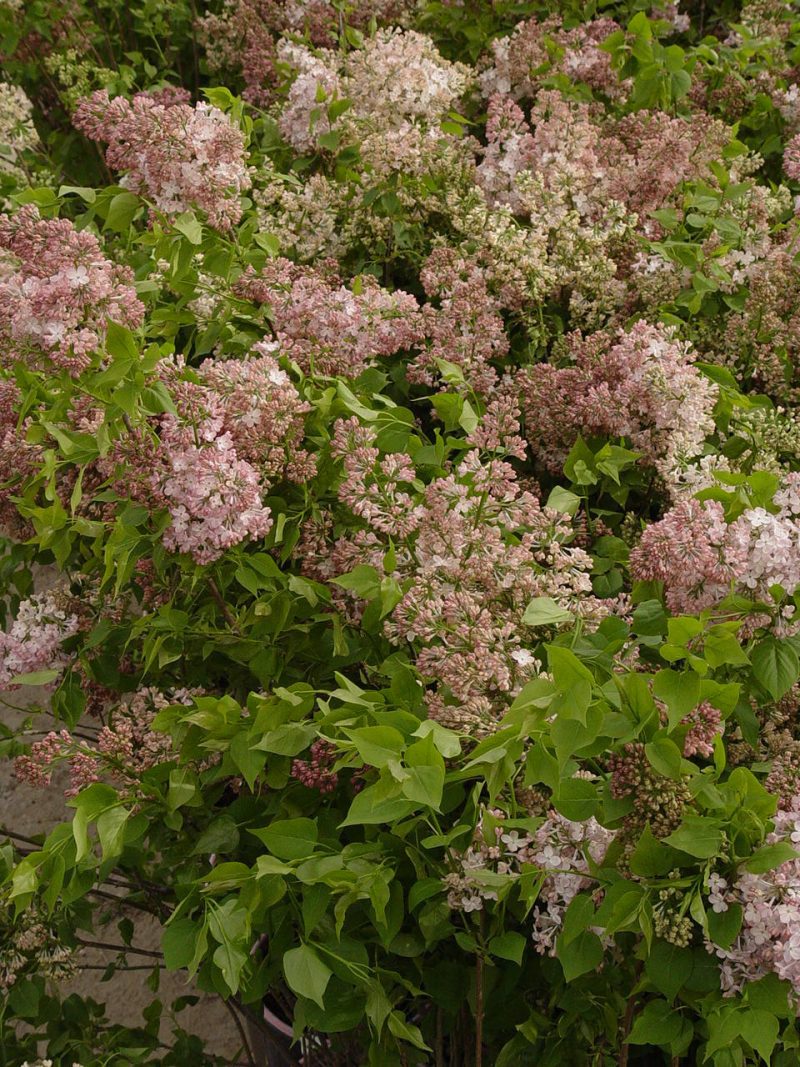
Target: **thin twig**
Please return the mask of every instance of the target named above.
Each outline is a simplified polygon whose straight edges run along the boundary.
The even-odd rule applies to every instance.
[[[4,827],[0,827],[0,837],[8,837],[8,838],[36,846],[37,848],[41,848],[41,843],[32,838],[16,833]]]
[[[130,900],[123,896],[109,893],[99,889],[93,888],[87,892],[109,902],[113,902],[119,905],[121,909],[130,908],[141,911],[151,916],[155,914],[152,909],[144,904]]]
[[[153,971],[153,966],[148,964],[132,965],[100,964],[81,964],[78,968],[82,971],[107,971],[109,967],[113,967],[115,972],[142,971]]]
[[[482,1067],[484,1008],[484,961],[483,956],[480,952],[476,958],[476,1008],[475,1031],[475,1067]]]
[[[620,1052],[618,1067],[627,1067],[630,1047],[627,1041],[627,1039],[631,1029],[637,996],[635,992],[628,999],[622,1029],[623,1043]]]
[[[163,960],[163,953],[122,944],[107,943],[79,938],[77,940],[78,944],[84,947],[89,947],[118,952],[122,954],[131,953],[145,957],[159,960]]]
[[[256,1063],[250,1048],[245,1031],[238,1013],[233,1004],[228,999],[222,998],[224,1005],[231,1015],[233,1019],[242,1042],[242,1048],[247,1058],[249,1067],[256,1067]]]
[[[232,630],[237,631],[238,629],[236,620],[225,602],[213,577],[208,577],[208,586],[211,593],[221,610],[226,621]]]

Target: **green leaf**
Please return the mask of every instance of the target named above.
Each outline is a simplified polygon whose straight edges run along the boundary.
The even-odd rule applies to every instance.
[[[779,700],[800,677],[800,659],[790,643],[769,636],[754,647],[751,653],[751,661],[755,678],[775,700]]]
[[[190,855],[208,855],[213,853],[232,854],[238,845],[240,837],[236,822],[229,814],[222,814],[214,819],[199,836],[195,842]]]
[[[306,858],[314,852],[317,840],[318,832],[316,823],[309,818],[296,818],[284,820],[277,820],[266,827],[249,831],[266,845],[271,853],[281,859],[288,860]]]
[[[557,685],[561,688],[568,688],[577,683],[582,682],[592,685],[594,680],[592,674],[584,664],[568,649],[558,645],[547,645],[547,652],[548,663]]]
[[[557,811],[568,819],[575,822],[588,820],[595,812],[598,802],[597,788],[595,784],[584,779],[576,778],[571,778],[560,781],[557,791],[553,798],[553,804]]]
[[[457,734],[432,720],[424,720],[411,736],[423,738],[432,736],[435,747],[444,758],[455,758],[461,754],[461,742]]]
[[[564,916],[560,937],[562,946],[566,946],[588,927],[594,923],[595,915],[595,908],[591,898],[588,894],[582,893],[575,896],[568,906]]]
[[[800,853],[786,841],[782,841],[766,845],[760,848],[742,864],[743,868],[753,874],[764,873],[798,857]]]
[[[165,965],[168,970],[179,970],[188,966],[194,957],[199,929],[196,922],[187,918],[179,919],[167,926],[162,935],[162,947]]]
[[[142,205],[138,197],[128,191],[117,194],[111,199],[105,221],[105,227],[119,233],[125,233],[130,229],[133,218]]]
[[[550,706],[550,713],[557,721],[569,718],[575,719],[584,725],[586,721],[586,716],[592,697],[593,678],[590,672],[570,650],[561,646],[549,645],[547,649],[548,664],[558,690]]]
[[[366,997],[366,1015],[372,1025],[376,1034],[380,1035],[384,1024],[392,1009],[392,1004],[382,984],[377,980],[373,979],[368,983]]]
[[[63,185],[59,187],[58,194],[59,197],[64,197],[70,194],[74,194],[80,197],[86,203],[94,203],[96,199],[96,191],[89,187],[84,187]]]
[[[255,748],[248,732],[243,730],[232,738],[229,749],[230,756],[236,768],[242,775],[251,791],[254,789],[256,779],[263,769],[266,761],[266,753],[262,750]]]
[[[105,341],[105,350],[118,361],[134,363],[138,362],[140,357],[139,349],[134,336],[129,329],[112,321],[108,324]]]
[[[680,855],[676,850],[665,844],[654,836],[648,822],[645,827],[630,857],[629,863],[632,873],[646,877],[655,877],[667,874],[679,865]]]
[[[645,973],[654,986],[670,1000],[674,998],[692,973],[693,965],[692,953],[690,949],[677,946],[667,941],[655,940],[645,963]]]
[[[574,517],[580,506],[581,502],[581,498],[574,493],[564,487],[556,486],[549,494],[546,504],[547,508],[552,508],[560,512]]]
[[[283,958],[283,969],[286,980],[293,992],[314,1002],[324,1009],[324,996],[332,972],[310,945],[304,944],[299,947],[286,952]]]
[[[59,677],[61,671],[54,669],[45,669],[14,676],[8,684],[34,686],[40,686],[49,684]]]
[[[728,906],[727,910],[720,912],[706,910],[708,933],[711,940],[722,948],[728,950],[739,934],[742,924],[742,906],[734,903]]]
[[[646,600],[638,605],[633,616],[633,632],[641,636],[660,636],[665,633],[667,626],[667,617],[663,606],[659,600]]]
[[[69,802],[71,806],[75,808],[75,814],[72,821],[72,829],[77,849],[76,859],[81,860],[89,853],[88,823],[96,819],[107,809],[115,807],[119,802],[119,797],[114,789],[101,783],[94,783]]]
[[[665,1001],[660,999],[649,1002],[635,1020],[628,1038],[629,1043],[635,1045],[669,1045],[681,1036],[683,1021],[681,1015],[673,1009],[671,1005]]]
[[[383,577],[375,567],[363,564],[359,564],[351,571],[331,580],[332,584],[336,584],[342,588],[353,591],[359,596],[365,599],[371,599],[379,593]]]
[[[779,1026],[777,1018],[771,1012],[760,1009],[751,1009],[740,1016],[741,1034],[750,1046],[769,1064],[778,1038]]]
[[[603,948],[599,937],[589,930],[585,930],[567,944],[562,945],[562,938],[559,938],[556,955],[560,961],[567,983],[587,972],[596,969],[603,960]]]
[[[706,1047],[706,1062],[715,1053],[743,1038],[766,1062],[770,1063],[779,1032],[778,1020],[772,1012],[756,1008],[743,1008],[723,1015],[709,1018],[709,1040]]]
[[[722,835],[720,825],[717,821],[706,817],[688,813],[683,819],[679,827],[664,839],[666,843],[697,858],[706,859],[717,855],[721,847]]]
[[[123,850],[125,829],[130,812],[119,804],[100,813],[97,822],[97,831],[104,859],[114,858],[120,855]]]
[[[274,754],[289,756],[294,756],[306,749],[316,736],[316,729],[312,724],[292,723],[287,723],[270,731],[266,732],[255,747]]]
[[[388,1026],[392,1035],[411,1044],[415,1047],[423,1051],[431,1051],[429,1047],[425,1044],[422,1034],[418,1027],[408,1022],[401,1012],[395,1010],[391,1012],[388,1018]]]
[[[373,785],[369,786],[356,795],[352,802],[346,818],[339,826],[362,825],[390,823],[411,813],[417,806],[415,802],[403,796],[400,784],[391,780],[383,779]]]
[[[671,739],[664,737],[659,737],[645,745],[645,753],[649,762],[654,769],[666,777],[679,781],[681,777],[682,755],[678,747]]]
[[[231,993],[234,994],[239,990],[241,974],[248,960],[248,955],[241,947],[227,939],[218,945],[213,954],[213,961],[219,969],[226,984]]]
[[[655,676],[653,686],[655,696],[666,703],[668,708],[668,727],[671,732],[682,719],[700,703],[700,692],[701,678],[693,671],[680,673],[671,669],[658,671]]]
[[[175,229],[189,240],[192,245],[199,245],[202,240],[202,226],[192,211],[188,211],[182,213],[173,219],[173,225]]]
[[[539,597],[530,601],[524,612],[522,622],[530,626],[546,626],[573,621],[573,614],[559,606],[551,597]]]
[[[552,790],[557,791],[560,779],[558,760],[542,745],[534,742],[530,747],[526,760],[524,785],[529,786],[542,782]]]
[[[399,760],[405,744],[404,736],[396,729],[390,726],[369,726],[358,729],[345,731],[347,735],[354,743],[361,759],[368,765],[379,768],[386,766],[390,761]]]
[[[528,943],[524,936],[514,931],[508,931],[493,938],[489,944],[489,950],[492,955],[521,965],[525,949]]]
[[[444,766],[421,765],[409,768],[408,772],[409,776],[402,782],[402,794],[409,800],[426,806],[438,811],[441,806],[445,775]]]
[[[170,812],[176,811],[181,807],[193,800],[197,792],[197,779],[189,767],[180,767],[170,770],[167,799],[167,807]]]

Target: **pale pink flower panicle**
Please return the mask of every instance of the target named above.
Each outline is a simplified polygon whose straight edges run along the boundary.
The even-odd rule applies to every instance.
[[[230,434],[226,433],[198,446],[191,429],[167,418],[161,439],[167,461],[166,469],[154,475],[154,486],[166,498],[172,522],[163,535],[166,548],[191,554],[198,564],[214,562],[229,548],[248,538],[263,538],[273,525],[270,509],[262,504],[262,486],[257,471],[248,463],[238,457]]]
[[[633,448],[666,475],[687,458],[699,454],[707,434],[715,428],[712,415],[718,389],[693,366],[693,352],[666,328],[639,321],[628,331],[613,338],[601,332],[584,339],[577,335],[572,338],[573,365],[560,368],[548,363],[538,364],[520,373],[528,439],[541,461],[550,471],[559,472],[568,453],[578,436],[629,437]]]
[[[789,982],[796,997],[800,994],[800,859],[791,859],[772,870],[759,874],[743,871],[731,885],[726,879],[713,875],[709,879],[709,901],[714,911],[726,911],[734,902],[743,908],[742,928],[734,943],[727,950],[707,940],[705,947],[722,961],[720,968],[723,994],[728,997],[741,993],[746,982],[755,982],[771,972]],[[780,810],[774,817],[775,829],[766,839],[766,845],[786,842],[797,848],[800,843],[800,798],[795,798],[790,810]]]
[[[777,585],[792,593],[800,584],[800,473],[790,472],[784,476],[783,484],[774,497],[775,512],[762,507],[747,508],[734,522],[726,523],[721,503],[714,501],[682,500],[662,518],[645,529],[639,544],[630,554],[632,576],[639,580],[659,580],[664,582],[667,603],[671,611],[693,613],[716,604],[733,590],[752,599],[770,600],[770,588]]]
[[[421,339],[423,331],[416,299],[406,292],[383,290],[370,275],[359,279],[358,286],[346,287],[329,271],[295,265],[282,257],[268,262],[258,275],[248,269],[236,285],[236,291],[245,298],[269,305],[276,340],[281,351],[295,361],[305,373],[355,377],[377,358],[390,356],[413,345]]]
[[[9,363],[20,360],[35,366],[62,368],[76,376],[90,365],[93,353],[102,347],[109,320],[135,329],[142,321],[144,309],[135,292],[130,268],[116,265],[104,256],[98,239],[87,230],[78,231],[68,220],[42,218],[35,204],[26,204],[14,215],[0,216],[0,257],[0,338],[3,350],[0,361]]]
[[[69,608],[62,597],[53,591],[35,594],[21,603],[13,621],[5,632],[0,632],[0,688],[9,688],[16,676],[25,675],[47,670],[61,670],[69,663],[61,645],[79,631],[80,620]]]
[[[107,142],[105,157],[109,168],[125,173],[124,183],[133,191],[149,197],[159,211],[172,215],[197,207],[206,212],[210,225],[225,231],[240,220],[242,210],[239,196],[251,185],[243,134],[227,115],[209,104],[197,103],[193,108],[182,99],[174,102],[163,93],[139,93],[131,100],[118,96],[112,99],[106,90],[99,90],[80,101],[73,118],[75,126],[93,140]]]

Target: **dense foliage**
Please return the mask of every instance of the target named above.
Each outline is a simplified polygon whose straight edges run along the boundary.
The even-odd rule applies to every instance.
[[[115,968],[141,964],[129,915],[147,911],[163,926],[163,967],[186,972],[265,1037],[275,1063],[453,1067],[670,1064],[800,1064],[800,180],[800,13],[782,0],[674,5],[455,0],[136,0],[0,0],[0,549],[0,683],[7,708],[35,693],[41,705],[6,718],[0,749],[23,781],[66,792],[72,817],[44,837],[0,826],[0,1064],[209,1064],[215,1060],[177,1026],[172,1047],[159,1042],[158,961],[150,978],[155,1001],[137,1030],[110,1023],[98,1001],[59,997],[56,982],[81,966],[81,949],[124,898]]]

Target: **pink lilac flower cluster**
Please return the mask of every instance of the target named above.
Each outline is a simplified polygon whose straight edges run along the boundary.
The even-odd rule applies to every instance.
[[[109,320],[134,328],[141,323],[144,309],[132,285],[133,277],[129,268],[116,265],[104,256],[98,239],[87,230],[78,231],[68,220],[42,218],[36,205],[26,203],[16,214],[0,216],[0,305],[0,340],[4,349],[0,360],[7,364],[20,360],[33,366],[63,368],[75,376],[91,364],[92,355],[103,346]]]
[[[144,688],[137,691],[128,702],[115,710],[110,724],[102,726],[93,744],[78,739],[65,729],[50,732],[32,745],[30,753],[15,758],[15,774],[17,779],[43,789],[51,784],[54,766],[62,762],[67,764],[70,782],[65,790],[65,797],[74,797],[89,785],[107,777],[136,792],[142,775],[151,768],[174,759],[175,755],[169,736],[152,730],[152,723],[158,711],[175,704],[191,705],[198,690],[181,689],[165,694],[153,688]]]
[[[537,458],[549,471],[558,472],[578,436],[627,437],[634,449],[666,476],[702,451],[706,436],[714,427],[712,415],[718,389],[693,366],[690,348],[665,328],[638,321],[627,333],[621,332],[614,338],[602,332],[584,339],[577,335],[571,339],[570,356],[574,365],[559,368],[550,363],[537,364],[521,373],[527,436]]]
[[[30,418],[20,419],[17,410],[21,400],[21,391],[14,381],[0,378],[0,473],[0,531],[5,536],[22,539],[31,533],[30,524],[21,517],[13,499],[21,484],[37,470],[42,450],[40,445],[29,443],[26,439],[26,432],[30,424]]]
[[[303,448],[304,420],[309,408],[273,355],[275,345],[260,341],[243,360],[208,359],[188,378],[181,360],[163,362],[160,372],[174,399],[178,414],[160,417],[157,438],[139,431],[119,440],[101,469],[112,478],[119,492],[133,497],[153,508],[167,507],[172,520],[162,536],[168,549],[190,553],[198,564],[213,563],[229,548],[249,538],[263,538],[272,527],[272,515],[262,501],[271,486],[283,478],[301,483],[315,472],[315,459]]]
[[[6,895],[0,904],[0,992],[5,998],[14,985],[22,986],[26,980],[35,977],[56,983],[69,982],[79,970],[76,949],[64,943],[63,935],[55,916],[41,904],[35,903],[17,913],[13,903]],[[25,1062],[20,1067],[53,1067],[52,1059],[38,1059]],[[72,1067],[82,1067],[76,1063]]]
[[[506,815],[501,809],[491,809],[481,813],[471,844],[463,852],[451,850],[449,859],[454,869],[442,880],[447,892],[447,903],[451,909],[468,913],[482,911],[486,903],[499,899],[495,883],[493,888],[493,876],[518,877],[523,864],[531,862],[531,836],[506,826]],[[494,829],[488,828],[489,821]]]
[[[420,354],[408,366],[407,375],[411,382],[433,385],[441,372],[441,361],[458,367],[469,386],[478,393],[490,394],[499,376],[490,362],[503,359],[508,353],[509,343],[501,313],[503,301],[491,292],[486,272],[474,257],[462,257],[454,249],[440,248],[432,252],[421,270],[420,277],[429,300],[436,299],[438,306],[430,302],[423,307],[421,315],[425,333],[425,341]]]
[[[319,148],[319,135],[335,130],[361,140],[377,132],[381,140],[398,138],[401,144],[413,143],[420,132],[436,128],[470,86],[473,76],[465,65],[448,61],[439,52],[430,38],[415,31],[394,27],[379,30],[364,40],[362,47],[343,53],[328,49],[311,50],[285,38],[277,44],[276,56],[295,73],[278,121],[282,135],[299,153]],[[348,110],[331,122],[326,106],[335,99],[347,99]],[[373,146],[366,154],[371,155],[378,146]],[[395,147],[394,156],[401,158]]]
[[[515,878],[525,868],[539,868],[545,875],[538,901],[532,913],[533,921],[532,940],[539,954],[554,955],[557,937],[563,924],[564,913],[572,900],[579,892],[594,888],[596,884],[590,875],[590,864],[600,865],[615,834],[600,825],[594,817],[582,822],[570,821],[552,809],[533,834],[508,827],[503,811],[491,810],[493,833],[489,835],[484,827],[485,817],[481,819],[472,844],[462,853],[451,853],[457,868],[445,877],[444,884],[448,891],[448,904],[452,909],[467,912],[482,911],[486,903],[498,899],[496,883],[482,876],[487,873]]]
[[[521,108],[509,97],[497,94],[491,97],[488,103],[486,130],[487,143],[482,154],[482,159],[476,169],[476,179],[491,204],[505,203],[516,213],[524,212],[524,203],[517,190],[516,176],[531,169],[536,155],[536,143]]]
[[[800,474],[791,473],[785,476],[783,487],[775,494],[774,502],[778,509],[774,514],[762,507],[750,508],[730,524],[725,522],[722,506],[716,501],[685,500],[680,502],[659,521],[646,527],[639,544],[631,553],[631,573],[636,580],[663,580],[668,607],[675,613],[692,613],[713,606],[734,590],[744,595],[770,600],[769,588],[777,584],[792,592],[800,583]]]
[[[200,41],[204,44],[209,68],[216,73],[225,70],[241,70],[245,87],[243,97],[254,105],[265,105],[271,100],[272,87],[277,80],[275,41],[268,18],[276,5],[270,0],[225,0],[219,13],[210,13],[197,20]]]
[[[71,749],[73,742],[72,736],[65,728],[58,732],[52,731],[32,745],[30,754],[18,756],[15,761],[15,776],[18,780],[39,788],[45,788],[51,784],[53,765],[63,758],[65,750]]]
[[[707,701],[703,701],[682,720],[682,724],[689,727],[684,739],[683,750],[684,757],[689,758],[697,755],[707,758],[713,755],[715,739],[724,733],[725,727],[720,710],[714,707]]]
[[[179,704],[191,706],[195,697],[201,691],[183,688],[165,693],[149,686],[136,691],[129,700],[114,711],[110,723],[102,727],[97,736],[95,758],[99,766],[110,769],[112,777],[129,786],[135,786],[144,772],[162,763],[175,759],[175,752],[168,734],[154,731],[152,725],[157,713],[167,707]]]
[[[785,149],[783,162],[785,174],[793,180],[800,181],[800,134],[798,134],[788,142]]]
[[[793,236],[783,235],[767,242],[764,251],[747,265],[745,279],[747,286],[743,307],[728,316],[719,337],[710,339],[709,349],[714,360],[728,367],[739,380],[767,394],[783,405],[794,406],[800,398],[797,379],[800,366],[800,272]]]
[[[623,95],[625,90],[612,67],[610,55],[600,50],[599,45],[620,27],[609,18],[598,18],[567,30],[558,16],[552,16],[541,22],[531,19],[519,23],[510,36],[496,39],[492,44],[492,65],[480,75],[480,86],[487,97],[498,93],[509,95],[515,100],[535,98],[540,81],[560,73],[577,82],[581,82],[613,99]]]
[[[680,502],[659,521],[646,527],[639,544],[631,553],[631,572],[636,580],[658,580],[664,582],[667,604],[673,613],[692,613],[716,604],[732,591],[736,581],[746,570],[746,551],[738,536],[739,528],[733,529],[726,524],[722,506],[716,501],[699,501],[692,499]]]
[[[295,75],[280,115],[279,128],[284,139],[299,153],[313,152],[319,145],[319,136],[333,132],[341,127],[341,123],[328,120],[327,105],[340,96],[341,84],[334,55],[330,52],[323,58],[318,54],[300,45],[281,40],[278,46],[277,57],[282,63],[291,67]]]
[[[327,0],[224,0],[221,12],[208,14],[197,20],[210,68],[215,71],[241,69],[245,85],[244,98],[255,104],[263,105],[270,104],[278,78],[275,36],[284,33],[308,38],[317,48],[331,48],[335,46],[340,28],[340,13],[336,6]],[[347,7],[347,22],[350,27],[364,28],[374,16],[377,21],[399,21],[416,0],[353,0]]]
[[[198,564],[207,564],[219,559],[227,549],[251,537],[256,539],[266,536],[273,524],[271,511],[262,504],[263,486],[255,468],[238,457],[231,435],[224,433],[198,443],[194,428],[183,425],[176,419],[167,416],[163,423],[160,440],[165,467],[153,476],[153,488],[164,497],[170,512],[171,523],[164,532],[164,543],[171,550],[190,553]]]
[[[413,296],[401,291],[390,292],[381,288],[373,278],[366,276],[351,288],[345,287],[335,275],[314,268],[298,266],[283,258],[275,258],[257,274],[248,269],[234,288],[240,296],[267,305],[280,351],[296,362],[305,373],[354,377],[374,360],[411,347],[422,337],[422,327],[417,303]]]
[[[796,995],[800,995],[800,860],[792,859],[763,874],[741,873],[732,882],[716,874],[709,877],[709,902],[715,912],[726,912],[733,903],[743,908],[742,929],[732,946],[726,950],[709,941],[705,947],[722,961],[720,969],[723,993],[728,997],[741,993],[746,982],[755,982],[771,972],[790,983]],[[800,800],[796,799],[790,810],[779,811],[774,817],[775,829],[767,838],[766,844],[787,843],[796,848],[800,845]]]
[[[65,761],[69,770],[69,783],[63,794],[68,798],[76,796],[84,789],[99,780],[97,760],[88,752],[80,747],[68,730],[63,729],[59,732],[51,731],[31,746],[31,754],[18,756],[15,760],[14,770],[16,779],[38,788],[45,788],[51,784],[54,766]]]
[[[543,823],[535,832],[529,850],[529,861],[547,874],[542,886],[537,904],[533,911],[533,926],[532,939],[539,954],[555,955],[556,941],[563,924],[564,914],[570,903],[579,892],[593,889],[596,885],[590,876],[591,864],[599,865],[615,836],[614,832],[601,826],[593,816],[582,822],[572,821],[552,809]]]
[[[336,424],[333,455],[343,457],[343,478],[338,491],[341,502],[367,523],[367,528],[329,542],[329,531],[317,529],[298,549],[309,573],[325,581],[364,563],[383,570],[385,553],[393,545],[394,569],[390,575],[404,592],[384,624],[387,636],[396,644],[414,643],[418,670],[437,685],[426,694],[431,716],[477,734],[491,730],[510,696],[537,672],[538,664],[528,648],[533,636],[522,617],[531,598],[547,596],[591,621],[602,618],[609,608],[591,594],[591,559],[584,550],[571,544],[575,533],[567,516],[542,506],[534,493],[520,485],[513,467],[501,458],[485,460],[477,449],[466,453],[457,470],[422,487],[414,479],[411,458],[401,453],[380,454],[371,430],[354,419]],[[334,594],[347,612],[350,594],[342,590]],[[513,421],[502,429],[513,432]]]
[[[354,416],[347,420],[341,420],[336,423],[331,444],[332,455],[342,461],[345,477],[339,489],[339,499],[378,532],[405,538],[416,530],[424,513],[423,507],[417,504],[409,490],[413,490],[417,481],[416,471],[410,457],[402,453],[390,453],[383,456],[375,445],[372,432]]]
[[[294,759],[291,768],[291,776],[305,786],[324,794],[333,792],[338,784],[339,776],[332,768],[338,757],[338,751],[336,747],[323,739],[319,739],[312,744],[309,755],[310,759]]]
[[[196,374],[220,411],[223,429],[230,437],[238,456],[257,469],[261,478],[271,482],[284,478],[299,483],[312,476],[315,470],[315,458],[302,447],[305,434],[305,416],[312,409],[299,395],[287,372],[281,368],[276,358],[278,346],[276,342],[258,342],[244,359],[210,359],[203,361]]]
[[[388,125],[400,125],[403,120],[421,120],[436,124],[457,102],[470,86],[472,75],[470,69],[463,64],[444,59],[429,37],[413,30],[381,29],[372,37],[366,39],[363,48],[353,51],[347,56],[344,68],[343,94],[352,101],[355,114]]]
[[[130,101],[123,97],[110,98],[107,90],[99,90],[80,103],[73,117],[74,125],[92,139],[107,143],[106,162],[112,170],[125,172],[124,182],[132,191],[149,197],[158,210],[171,216],[196,206],[206,212],[210,225],[226,231],[241,218],[240,194],[252,184],[246,163],[245,138],[228,116],[215,107],[200,102],[193,108],[184,102],[164,102],[155,94],[139,93]]]
[[[523,111],[507,95],[493,95],[489,102],[488,144],[475,176],[493,203],[508,203],[517,213],[538,216],[542,211],[573,212],[595,224],[606,218],[614,205],[622,205],[626,214],[650,236],[657,232],[648,213],[666,205],[684,181],[707,174],[709,164],[718,157],[730,134],[725,125],[707,117],[672,117],[662,112],[637,112],[617,120],[608,117],[598,105],[572,100],[555,90],[539,92],[527,124]]]
[[[70,610],[66,598],[57,592],[45,592],[36,594],[21,602],[14,619],[6,632],[0,632],[0,688],[18,688],[13,681],[15,677],[50,670],[61,671],[69,662],[62,645],[80,630],[80,619]]]

